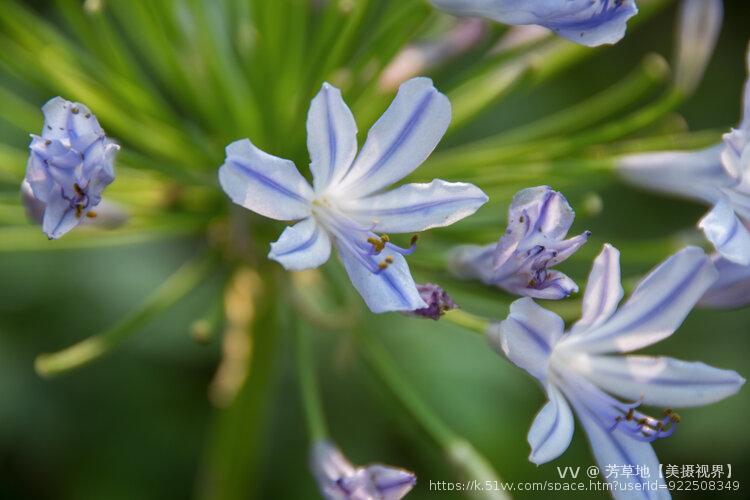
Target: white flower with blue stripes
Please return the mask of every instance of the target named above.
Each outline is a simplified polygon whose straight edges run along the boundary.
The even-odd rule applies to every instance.
[[[574,42],[588,46],[617,43],[624,36],[628,20],[639,12],[634,0],[431,0],[436,7],[457,15],[485,17],[501,23],[513,25],[539,25],[549,29],[561,36]]]
[[[698,226],[723,258],[733,263],[744,266],[750,265],[750,165],[750,78],[745,85],[743,118],[739,126],[723,136],[723,142],[710,148],[694,152],[671,151],[639,154],[624,157],[617,167],[626,180],[645,188],[698,200],[714,207],[699,221]],[[750,70],[750,49],[747,62]]]
[[[403,83],[391,105],[370,130],[362,150],[357,154],[357,129],[353,115],[334,86],[325,84],[311,103],[307,121],[308,144],[313,182],[311,187],[292,162],[263,152],[246,139],[232,143],[226,148],[227,158],[219,173],[219,180],[224,190],[234,202],[261,215],[274,219],[300,221],[286,229],[278,240],[271,245],[270,258],[279,262],[288,270],[298,270],[320,266],[330,258],[331,245],[335,245],[352,282],[373,312],[408,311],[426,307],[413,280],[404,256],[415,250],[416,237],[408,248],[397,247],[386,233],[411,233],[448,225],[472,214],[487,201],[487,196],[474,185],[436,180],[426,184],[407,184],[390,191],[383,190],[411,173],[428,157],[444,134],[451,119],[451,107],[447,98],[436,90],[428,78],[416,78]]]
[[[667,357],[627,354],[651,345],[672,335],[698,300],[717,278],[716,269],[703,251],[695,247],[688,247],[672,256],[652,271],[636,288],[628,300],[618,308],[623,292],[620,280],[619,252],[607,244],[593,264],[584,296],[582,317],[566,333],[563,321],[559,316],[540,307],[530,297],[513,302],[508,318],[490,328],[489,338],[495,348],[538,380],[547,394],[549,400],[535,418],[528,435],[531,462],[541,464],[559,457],[571,443],[574,411],[586,432],[600,470],[611,464],[649,467],[651,480],[636,476],[613,479],[620,482],[613,491],[616,498],[668,498],[670,494],[657,474],[659,463],[651,444],[654,440],[672,435],[680,418],[671,408],[700,406],[718,401],[737,392],[744,382],[743,378],[733,371],[717,369],[698,362],[686,362]],[[667,408],[660,417],[652,417],[639,410],[641,404]],[[656,491],[646,490],[638,483],[657,480],[663,485]]]

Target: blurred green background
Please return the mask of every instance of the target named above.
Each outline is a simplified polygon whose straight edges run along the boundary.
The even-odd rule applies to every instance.
[[[191,323],[208,309],[219,292],[218,279],[212,279],[108,357],[78,371],[50,380],[39,379],[32,366],[36,354],[57,350],[109,326],[138,303],[194,252],[194,241],[184,240],[79,251],[1,252],[0,257],[0,463],[0,499],[183,499],[195,496],[221,417],[206,396],[221,354],[219,339],[202,346],[189,335]],[[394,314],[366,320],[368,327],[377,330],[410,379],[441,416],[489,458],[505,481],[557,480],[556,466],[592,464],[591,457],[581,431],[564,457],[540,468],[528,462],[526,436],[533,416],[543,403],[543,393],[526,374],[502,361],[480,339],[444,322],[415,321]],[[322,388],[332,435],[355,464],[376,460],[410,468],[420,479],[410,498],[430,498],[429,480],[455,480],[455,474],[357,357],[354,343],[348,334],[315,332]],[[674,9],[669,9],[628,34],[622,43],[606,50],[532,92],[519,92],[484,113],[480,120],[452,140],[477,137],[537,118],[578,101],[615,82],[649,50],[669,56],[672,47]],[[704,211],[703,207],[639,192],[610,179],[565,189],[572,206],[579,207],[593,191],[603,200],[603,211],[593,217],[580,210],[573,231],[592,229],[592,242],[561,268],[582,284],[601,243],[627,240],[629,246],[692,226]],[[307,440],[291,358],[291,339],[285,338],[279,351],[270,401],[260,441],[251,429],[238,435],[236,444],[261,450],[253,481],[258,498],[288,499],[313,498],[314,485],[307,469]],[[750,393],[746,390],[716,405],[682,412],[683,421],[673,437],[654,444],[664,464],[732,464],[735,478],[750,478],[750,429],[745,427],[750,409]],[[738,122],[742,83],[745,78],[745,51],[750,33],[750,3],[726,1],[726,15],[719,46],[698,92],[679,110],[691,129],[725,129]],[[732,369],[748,377],[750,309],[726,312],[695,311],[675,336],[654,347],[652,351]],[[664,256],[652,253],[625,259],[624,276],[644,272]],[[484,301],[472,304],[472,312],[502,318],[507,309],[489,292]],[[4,142],[26,142],[26,136],[13,136]],[[442,278],[417,272],[417,280]],[[736,496],[748,497],[749,483]],[[495,206],[504,211],[506,199]],[[525,493],[518,498],[543,494]]]

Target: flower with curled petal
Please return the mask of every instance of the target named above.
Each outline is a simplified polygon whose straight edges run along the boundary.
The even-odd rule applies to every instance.
[[[539,25],[549,29],[561,36],[574,42],[587,46],[596,46],[604,44],[614,44],[624,37],[628,20],[638,12],[635,0],[431,0],[436,7],[457,15],[485,17],[501,23],[515,25]]]
[[[356,124],[338,89],[326,84],[312,101],[308,115],[307,127],[313,186],[309,185],[291,161],[272,156],[258,149],[248,139],[235,142],[227,146],[227,158],[219,173],[219,180],[224,190],[234,202],[261,215],[278,220],[299,220],[296,224],[287,228],[271,247],[269,258],[278,261],[289,271],[318,267],[328,260],[334,244],[353,284],[373,312],[410,311],[426,307],[412,278],[404,256],[415,250],[416,234],[409,248],[397,247],[386,233],[411,233],[451,224],[473,213],[487,201],[487,196],[472,184],[434,180],[427,184],[407,184],[387,192],[382,191],[415,170],[435,148],[448,126],[451,116],[450,102],[427,78],[416,78],[403,83],[390,107],[373,126],[361,151],[357,155]]]
[[[45,118],[42,136],[32,135],[29,158],[23,186],[28,186],[26,197],[31,196],[38,212],[41,216],[42,229],[50,239],[57,239],[81,223],[88,217],[97,216],[92,209],[100,203],[102,191],[115,179],[113,162],[115,153],[119,150],[119,146],[107,138],[96,118],[85,105],[68,101],[60,97],[54,97],[42,107]]]
[[[507,230],[497,243],[484,246],[465,245],[455,248],[449,258],[449,267],[453,273],[462,278],[477,279],[517,295],[556,300],[564,298],[578,291],[577,285],[566,275],[550,268],[568,258],[588,240],[589,231],[569,239],[565,239],[576,215],[563,195],[547,186],[523,189],[515,195],[509,209]]]
[[[416,484],[416,476],[410,472],[402,469],[376,464],[360,467],[352,465],[334,445],[327,441],[319,441],[312,447],[310,466],[313,474],[318,484],[321,495],[327,500],[398,500],[404,497]]]
[[[740,265],[750,265],[750,231],[746,226],[750,221],[750,77],[745,84],[743,117],[739,127],[723,135],[723,143],[696,152],[670,151],[639,154],[626,156],[619,161],[618,170],[627,181],[644,188],[694,199],[712,205],[712,209],[699,221],[698,226],[723,258]],[[748,71],[750,71],[750,47],[747,56]]]
[[[508,319],[490,327],[488,335],[493,347],[540,382],[549,400],[535,418],[528,435],[531,448],[530,460],[538,465],[559,457],[568,448],[573,432],[573,411],[577,415],[587,435],[601,471],[609,464],[647,466],[653,475],[660,465],[651,444],[654,440],[672,435],[680,419],[671,407],[692,407],[716,402],[737,392],[745,380],[736,373],[711,367],[699,362],[686,362],[667,357],[626,354],[671,336],[698,300],[716,279],[717,273],[709,258],[697,247],[688,247],[673,255],[657,267],[637,286],[628,300],[618,308],[623,292],[620,282],[619,251],[606,244],[592,267],[584,296],[582,318],[565,333],[562,318],[526,298],[513,302]],[[630,498],[627,493],[646,498],[669,498],[668,489],[646,490],[639,483],[648,480],[636,475],[607,479],[620,482],[614,489],[615,498]],[[638,409],[641,404],[667,407],[662,416],[652,417]]]

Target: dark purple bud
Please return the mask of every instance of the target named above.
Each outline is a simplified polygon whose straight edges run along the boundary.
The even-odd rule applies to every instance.
[[[427,305],[427,307],[406,313],[409,315],[416,316],[438,320],[447,311],[459,307],[441,286],[430,283],[425,284],[416,284],[421,297]]]

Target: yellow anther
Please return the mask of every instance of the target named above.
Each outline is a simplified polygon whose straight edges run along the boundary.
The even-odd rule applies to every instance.
[[[416,244],[419,238],[419,236],[418,234],[414,234],[411,238],[410,243],[410,245],[412,245]]]
[[[83,205],[79,203],[75,206],[76,212],[76,217],[81,217],[83,209]]]
[[[379,269],[384,270],[388,267],[388,263],[384,260],[385,261],[381,261],[378,265]]]
[[[89,218],[96,218],[98,214],[94,211],[90,211],[85,215]]]
[[[392,256],[387,256],[385,259],[385,263],[387,264],[391,264],[395,261],[394,260]]]

